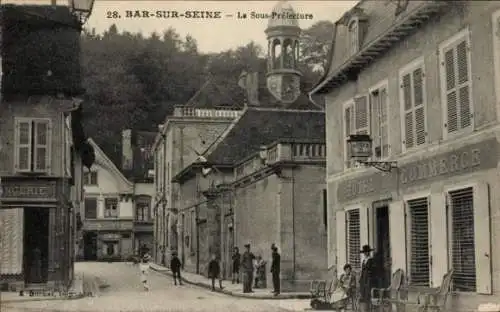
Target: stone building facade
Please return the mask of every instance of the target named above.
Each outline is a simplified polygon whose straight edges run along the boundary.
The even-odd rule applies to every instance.
[[[187,106],[180,105],[175,107],[172,115],[166,117],[165,123],[161,125],[153,146],[154,164],[154,207],[153,211],[154,221],[154,256],[157,263],[169,263],[171,251],[177,251],[185,245],[178,245],[178,231],[182,229],[178,221],[178,211],[181,201],[187,197],[181,198],[178,185],[171,182],[172,178],[186,166],[195,161],[200,153],[214,142],[241,112],[240,110],[225,107],[215,108],[199,108],[191,104],[203,93],[197,93]]]
[[[406,271],[410,288],[423,290],[440,285],[444,274],[450,269],[454,269],[453,290],[449,303],[452,311],[473,311],[481,302],[489,302],[500,295],[499,254],[495,249],[500,230],[497,219],[499,203],[498,156],[500,81],[499,35],[500,3],[487,1],[469,2],[410,1],[404,7],[391,3],[362,1],[337,21],[334,47],[328,73],[313,92],[326,94],[328,210],[329,214],[328,255],[329,266],[340,268],[347,262],[359,269],[359,247],[365,244],[372,244],[386,269],[384,277],[386,285],[391,273],[400,268]],[[351,161],[346,139],[353,134],[369,134],[373,141],[372,162],[397,161],[397,168],[389,172],[381,172]]]
[[[129,260],[131,256],[139,254],[139,248],[145,246],[151,250],[153,246],[153,223],[151,213],[153,183],[131,182],[106,155],[102,149],[91,139],[88,139],[96,152],[96,160],[93,166],[84,172],[85,205],[80,213],[83,220],[83,230],[80,238],[81,242],[79,252],[79,259],[93,261],[100,260],[107,261],[111,260],[118,261]],[[125,150],[128,145],[124,144]]]
[[[93,149],[86,141],[82,125],[82,101],[73,97],[81,94],[79,70],[79,25],[66,7],[34,6],[8,6],[2,6],[2,86],[2,101],[0,105],[0,133],[1,138],[0,161],[1,190],[0,195],[0,276],[2,291],[7,287],[17,290],[41,287],[64,291],[70,284],[74,274],[76,222],[82,199],[82,174],[84,166],[91,166],[93,159]],[[69,50],[48,52],[45,45],[38,46],[37,57],[47,57],[42,61],[33,56],[33,51],[30,47],[39,36],[55,44],[59,41],[63,50],[71,46]],[[46,78],[49,69],[58,72],[49,82]],[[33,19],[33,14],[45,16],[50,13],[51,19]],[[31,76],[25,76],[27,66],[30,70]],[[69,55],[72,63],[64,64]],[[71,74],[64,70],[70,68]],[[13,25],[23,25],[18,28]],[[20,30],[23,34],[20,40]]]

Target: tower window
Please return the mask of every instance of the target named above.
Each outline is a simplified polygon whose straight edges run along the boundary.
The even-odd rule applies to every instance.
[[[280,63],[282,50],[281,43],[278,39],[275,39],[273,42],[272,49],[273,69],[280,68],[281,66],[281,64]]]
[[[283,63],[283,67],[286,68],[293,68],[294,59],[292,46],[292,42],[290,39],[286,39],[284,42],[283,49],[284,53],[283,58],[284,56]]]

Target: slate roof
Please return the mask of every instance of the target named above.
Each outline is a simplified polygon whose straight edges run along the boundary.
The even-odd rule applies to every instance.
[[[311,140],[324,140],[325,136],[325,117],[322,111],[279,110],[274,109],[249,107],[241,117],[228,132],[224,138],[206,158],[209,163],[220,165],[232,165],[258,151],[261,145],[268,145],[280,139]]]

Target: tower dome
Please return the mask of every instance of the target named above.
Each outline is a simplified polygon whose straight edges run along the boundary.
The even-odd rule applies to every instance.
[[[291,5],[286,1],[280,1],[273,9],[271,17],[268,22],[268,26],[265,32],[267,36],[268,44],[267,81],[267,87],[271,94],[282,103],[291,103],[295,101],[300,94],[300,78],[301,74],[298,68],[299,54],[300,47],[299,43],[301,30],[299,26],[297,17],[295,12]]]
[[[272,11],[272,15],[268,22],[268,29],[278,27],[287,27],[300,28],[297,18],[292,17],[296,14],[292,6],[286,1],[279,1],[275,6]]]

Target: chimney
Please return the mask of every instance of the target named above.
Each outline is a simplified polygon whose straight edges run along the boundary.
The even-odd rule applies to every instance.
[[[132,133],[131,129],[126,129],[122,131],[122,169],[125,170],[131,170],[133,166],[133,159],[132,138]]]
[[[259,105],[259,96],[258,92],[259,88],[259,73],[257,72],[253,72],[248,75],[247,80],[247,87],[248,101],[250,105],[257,106]]]

